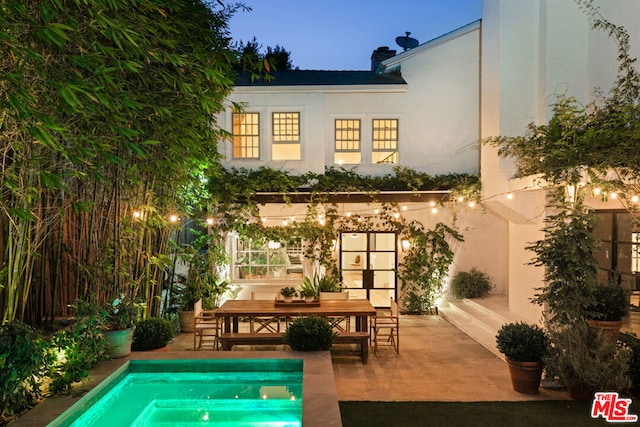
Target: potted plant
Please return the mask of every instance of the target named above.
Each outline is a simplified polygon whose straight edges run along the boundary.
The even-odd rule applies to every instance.
[[[497,347],[500,352],[504,354],[509,368],[513,389],[521,393],[532,394],[538,393],[543,369],[543,358],[547,351],[549,344],[549,340],[543,329],[536,325],[528,324],[524,322],[507,323],[501,327],[496,336]]]
[[[327,351],[331,349],[336,332],[335,334],[328,320],[324,318],[316,316],[310,316],[308,317],[299,317],[294,319],[288,327],[285,333],[285,342],[295,351]]]
[[[133,337],[133,328],[139,317],[139,309],[132,299],[122,294],[111,303],[104,306],[102,312],[102,321],[106,343],[107,353],[113,358],[117,358],[124,357],[130,354]]]
[[[315,299],[315,294],[313,290],[311,289],[304,288],[299,290],[299,294],[301,298],[305,300],[305,302],[313,302]]]
[[[297,296],[297,292],[295,288],[291,287],[285,287],[280,290],[280,293],[283,297],[285,302],[291,302],[293,298],[293,297]]]
[[[547,355],[543,358],[547,377],[555,379],[567,387],[570,396],[577,400],[587,400],[592,398],[595,391],[623,391],[629,384],[629,366],[631,358],[631,350],[627,347],[618,345],[617,340],[609,335],[599,333],[583,321],[572,324],[563,324],[555,323],[549,325],[548,334],[551,344]]]
[[[313,278],[307,277],[304,278],[303,282],[300,286],[300,292],[305,291],[310,291],[313,295],[315,299],[319,299],[320,292],[341,292],[342,288],[339,282],[335,278],[328,276],[321,276],[315,273]]]
[[[162,349],[166,349],[167,345],[174,335],[174,328],[172,323],[167,319],[159,317],[151,317],[138,322],[134,331],[132,347],[132,351],[146,351]]]
[[[588,322],[590,326],[610,335],[617,337],[623,322],[622,319],[629,311],[629,292],[621,286],[616,284],[610,284],[606,285],[599,285],[594,288],[593,293],[593,297],[594,303],[589,313],[589,317]]]

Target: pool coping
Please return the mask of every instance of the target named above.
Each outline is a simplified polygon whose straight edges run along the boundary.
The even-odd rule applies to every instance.
[[[177,351],[175,352],[133,352],[128,357],[101,362],[91,373],[88,381],[74,388],[74,395],[56,396],[48,398],[17,419],[9,423],[9,427],[32,427],[45,426],[52,422],[88,392],[96,387],[106,378],[130,360],[200,359],[269,359],[273,358],[288,359],[304,359],[303,376],[303,413],[302,418],[304,427],[325,427],[342,426],[337,393],[330,352],[258,351],[230,351],[226,352],[190,351]]]

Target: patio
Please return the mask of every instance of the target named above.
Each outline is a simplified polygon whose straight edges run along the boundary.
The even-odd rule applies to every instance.
[[[538,396],[523,395],[512,390],[507,365],[498,357],[440,316],[403,316],[400,325],[400,354],[396,355],[391,348],[380,349],[377,354],[371,351],[366,365],[348,348],[336,348],[332,353],[332,363],[339,401],[361,400],[370,401],[508,401],[554,399],[567,399],[565,391],[542,390]],[[169,345],[169,351],[193,351],[193,334],[187,333],[176,337]],[[282,348],[282,346],[235,346],[234,350],[274,351]],[[203,349],[201,353],[211,350]]]

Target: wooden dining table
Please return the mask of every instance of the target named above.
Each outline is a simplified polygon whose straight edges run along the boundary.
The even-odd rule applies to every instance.
[[[215,316],[223,319],[224,333],[238,333],[238,322],[241,317],[273,317],[290,318],[304,316],[337,317],[354,317],[356,331],[368,331],[369,316],[375,315],[376,311],[368,299],[329,300],[324,300],[314,303],[294,302],[290,303],[278,302],[274,300],[228,300],[215,310]]]
[[[238,331],[240,317],[272,317],[276,319],[290,319],[298,317],[315,316],[330,318],[335,317],[355,317],[355,331],[342,330],[335,333],[333,344],[354,344],[358,345],[363,364],[367,363],[370,338],[369,323],[369,316],[374,316],[377,312],[368,299],[328,300],[310,303],[294,301],[290,303],[280,302],[275,300],[227,300],[222,306],[215,310],[215,317],[223,319],[223,333],[219,336],[224,350],[230,350],[235,345],[285,344],[285,334],[279,331],[275,332],[266,329],[259,333],[252,332],[248,333]]]

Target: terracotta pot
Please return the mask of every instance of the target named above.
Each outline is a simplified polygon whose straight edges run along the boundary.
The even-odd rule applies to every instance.
[[[567,386],[568,393],[571,398],[575,400],[585,401],[589,401],[593,399],[594,390],[588,387],[582,386]]]
[[[180,323],[182,332],[194,332],[194,311],[186,311],[178,310],[179,318]]]
[[[614,338],[617,338],[621,329],[623,322],[622,320],[614,321],[590,320],[588,320],[588,325],[592,328],[600,330],[603,334],[608,335]]]
[[[513,389],[518,392],[525,394],[538,394],[543,368],[542,362],[521,362],[512,360],[507,358]]]
[[[108,331],[104,331],[104,334],[107,344],[106,352],[113,358],[120,358],[128,356],[131,351],[131,347],[133,339],[133,331],[132,327],[127,329]]]

